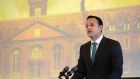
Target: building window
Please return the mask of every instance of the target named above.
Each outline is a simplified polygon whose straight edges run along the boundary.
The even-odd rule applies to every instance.
[[[124,73],[130,73],[131,61],[131,60],[126,59],[128,60],[124,61]]]
[[[138,39],[138,47],[140,47],[140,36]]]
[[[0,50],[0,66],[1,68],[2,60],[2,54]]]
[[[124,41],[125,48],[128,49],[130,48],[130,39],[129,38],[125,38]]]
[[[130,28],[130,24],[124,24],[124,30],[129,30]]]
[[[37,17],[41,17],[41,8],[36,8],[35,11],[35,16]]]
[[[54,56],[53,55],[54,59],[53,57],[54,60],[54,70],[56,70],[60,69],[61,65],[62,56],[63,48],[61,45],[58,44],[53,47],[54,54],[53,52]]]
[[[39,60],[42,56],[42,54],[40,48],[36,46],[37,47],[33,48],[31,55],[31,58],[37,60]]]
[[[12,58],[13,62],[12,60],[13,66],[11,67],[13,67],[12,71],[13,69],[13,72],[19,72],[20,70],[20,50],[18,48],[14,48],[16,49],[13,49],[12,54]]]
[[[140,29],[140,23],[137,24],[138,29]]]
[[[115,25],[110,25],[109,27],[109,31],[115,31]]]
[[[41,29],[39,28],[35,28],[34,33],[35,38],[40,38]]]

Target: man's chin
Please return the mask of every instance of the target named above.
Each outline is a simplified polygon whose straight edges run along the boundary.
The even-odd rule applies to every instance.
[[[91,34],[87,34],[89,38],[90,36],[90,38],[94,36]]]

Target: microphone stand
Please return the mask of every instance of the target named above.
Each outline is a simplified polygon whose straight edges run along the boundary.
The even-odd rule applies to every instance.
[[[68,76],[64,74],[65,79],[69,79],[69,76]]]
[[[61,76],[64,76],[66,78],[64,79],[69,79],[69,76],[68,76],[65,74],[60,76],[57,78],[62,79]]]

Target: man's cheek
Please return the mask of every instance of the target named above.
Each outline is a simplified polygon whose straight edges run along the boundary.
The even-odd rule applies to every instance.
[[[94,30],[97,28],[95,27],[91,28]]]

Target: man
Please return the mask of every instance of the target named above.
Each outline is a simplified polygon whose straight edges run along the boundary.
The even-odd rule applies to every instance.
[[[122,54],[122,50],[120,45],[119,42],[105,37],[105,36],[102,35],[103,26],[103,22],[102,21],[99,17],[90,15],[90,16],[87,17],[86,24],[86,28],[88,37],[92,40],[84,44],[80,47],[80,54],[77,67],[79,67],[78,68],[77,72],[73,75],[72,79],[105,79],[121,79],[122,73],[123,58]]]

